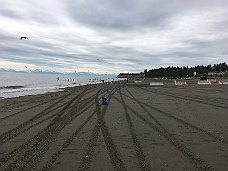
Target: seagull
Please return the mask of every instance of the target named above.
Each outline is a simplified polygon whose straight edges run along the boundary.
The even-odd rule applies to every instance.
[[[26,39],[30,40],[26,37],[21,37],[20,40],[22,40],[23,38]]]

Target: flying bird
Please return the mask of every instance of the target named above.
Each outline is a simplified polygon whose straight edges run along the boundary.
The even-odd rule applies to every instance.
[[[25,39],[27,39],[30,40],[26,37],[21,37],[20,40]]]

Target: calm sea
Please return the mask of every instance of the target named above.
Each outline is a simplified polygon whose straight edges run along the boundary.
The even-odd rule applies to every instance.
[[[41,94],[49,92],[62,91],[62,88],[78,86],[89,84],[92,84],[101,83],[101,80],[105,80],[105,82],[108,82],[114,80],[115,82],[118,78],[111,78],[98,76],[78,76],[58,74],[43,74],[25,73],[3,72],[1,73],[0,74],[0,99],[6,98],[10,98],[15,97],[27,95]]]

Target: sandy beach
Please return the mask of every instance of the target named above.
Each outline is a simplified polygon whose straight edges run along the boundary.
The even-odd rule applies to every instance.
[[[38,95],[26,96],[0,100],[0,170],[4,171],[17,170],[42,170],[65,171],[75,170],[112,171],[127,170],[131,171],[146,170],[180,171],[211,170],[223,171],[228,170],[228,85],[199,85],[192,83],[185,86],[175,86],[172,81],[167,81],[164,86],[149,86],[150,79],[142,83],[120,84],[119,82],[107,84],[89,85],[72,88],[68,88],[63,91]],[[108,98],[108,105],[102,105],[101,97]]]

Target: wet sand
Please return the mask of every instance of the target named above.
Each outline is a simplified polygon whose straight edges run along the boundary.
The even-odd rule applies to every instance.
[[[192,82],[186,86],[175,86],[172,81],[166,81],[164,86],[149,86],[149,79],[140,84],[110,84],[90,85],[65,89],[65,91],[0,100],[0,170],[51,170],[55,171],[82,170],[106,171],[121,170],[137,171],[142,170],[162,170],[173,171],[216,170],[221,171],[228,170],[228,85],[197,85]],[[106,97],[109,105],[102,105],[101,97]]]

